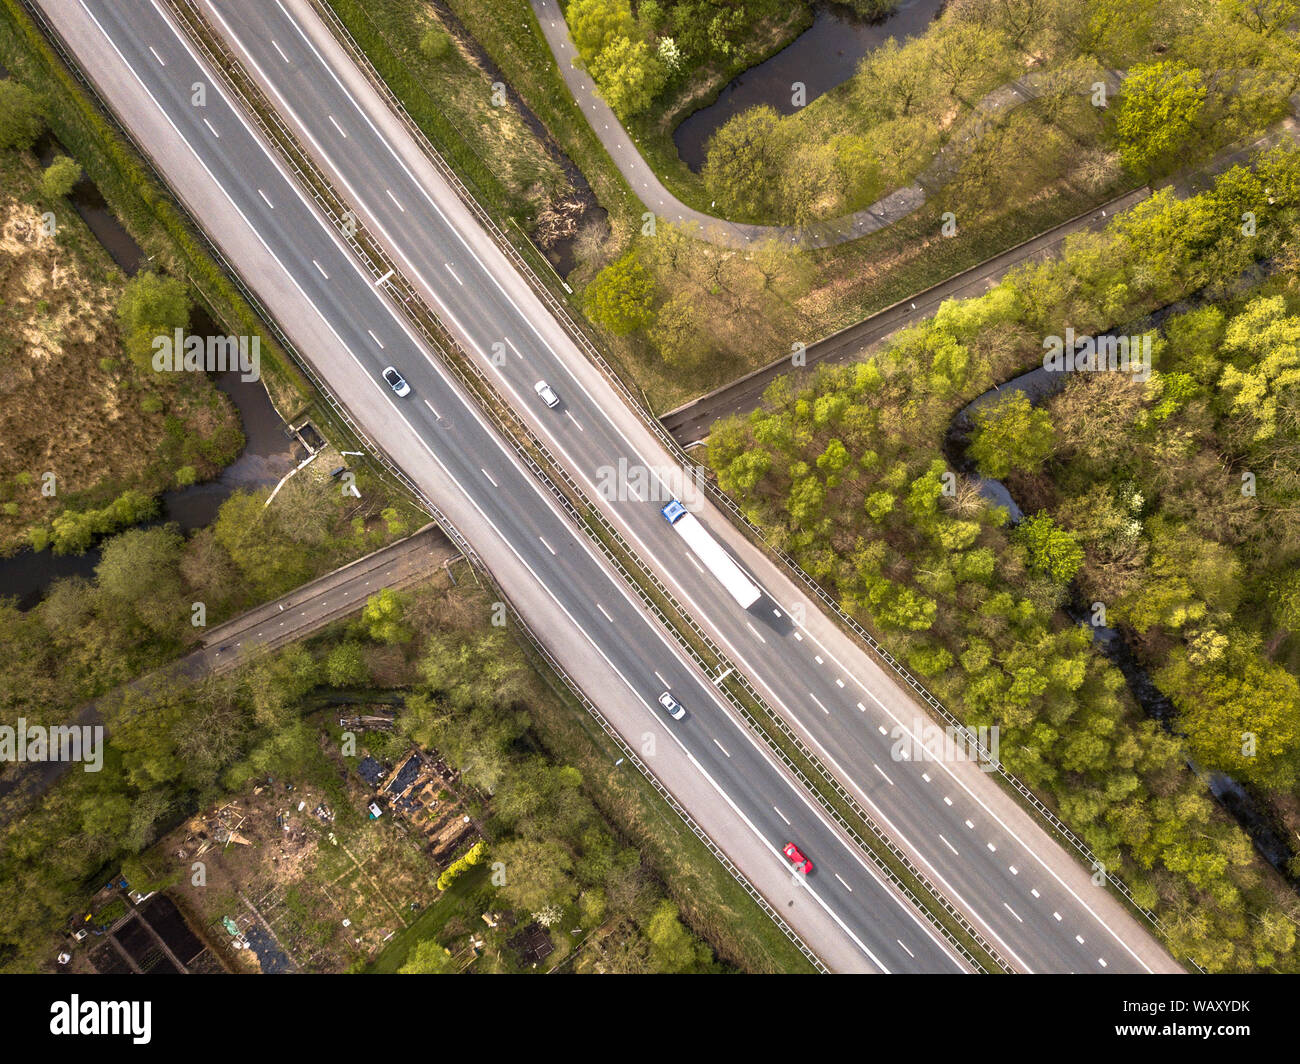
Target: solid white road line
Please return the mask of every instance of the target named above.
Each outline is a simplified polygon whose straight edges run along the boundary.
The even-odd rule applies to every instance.
[[[392,146],[381,136],[368,116],[331,68],[325,61],[301,27],[295,23],[294,28],[321,62],[325,70],[351,102],[359,114],[385,146],[399,166],[416,185],[418,190],[438,214],[451,232],[461,243],[484,271],[486,276],[511,304],[527,326],[545,342],[537,326],[518,306],[505,290],[500,281],[472,249],[465,237],[450,221],[425,187],[417,180]],[[573,374],[572,370],[561,362],[562,367],[589,398],[595,401]],[[280,0],[275,0],[286,18],[290,17]],[[802,636],[795,631],[796,638],[802,641]]]
[[[375,133],[379,137],[378,131],[375,128],[369,117],[351,95],[351,94],[342,83],[329,65],[321,57],[319,52],[315,47],[315,46],[307,36],[300,26],[295,23],[294,28],[299,35],[321,62],[324,69],[344,93],[348,96],[350,101],[356,109],[358,114],[361,116],[362,120],[366,122]],[[435,201],[434,202],[428,191],[421,186],[417,181],[416,183],[419,190],[429,202],[434,209],[443,219],[444,223],[448,226],[449,230],[468,248],[470,248],[464,237],[455,226],[452,225]],[[852,937],[854,937],[854,941],[858,943],[859,945],[871,958],[874,963],[883,968],[878,959],[871,955],[869,950],[853,936],[834,913],[827,908],[827,913]],[[411,175],[409,170],[406,165],[392,148],[386,141],[383,141],[384,145],[389,151],[397,162],[412,180],[415,181],[413,175]],[[916,914],[910,909],[906,907],[903,907],[910,917],[922,928],[925,933],[933,939],[933,934],[930,928],[918,920]],[[507,299],[514,305],[513,301],[501,286],[500,282],[484,265],[484,268],[487,273],[488,278],[493,282]],[[516,305],[515,309],[531,330],[538,334],[539,338],[541,334],[538,333],[537,326],[522,313]],[[859,860],[859,864],[863,867],[867,869],[868,873],[874,876],[876,874],[869,868],[866,865],[856,854],[854,856]],[[284,8],[283,4],[277,0],[277,5],[288,19],[292,22],[293,21]],[[483,265],[476,255],[475,256],[471,248],[470,251],[471,255],[478,261],[480,261],[480,265]],[[225,24],[225,20],[221,18],[219,11],[216,16]],[[731,804],[729,797],[724,794],[724,799],[728,801],[728,804]],[[819,898],[819,902],[825,909],[825,903]],[[804,800],[807,805],[807,799],[800,795],[801,800]],[[758,749],[762,753],[761,749],[755,743],[755,749]],[[583,388],[583,390],[585,394],[587,389]],[[229,27],[227,22],[227,29],[229,32]],[[635,607],[635,602],[631,604]],[[572,376],[572,372],[570,371],[570,376]],[[945,952],[948,952],[946,948],[945,946]],[[232,31],[231,35],[235,36]],[[629,596],[629,604],[631,600]],[[177,34],[178,38],[181,35]],[[292,114],[292,109],[289,110]],[[381,141],[384,138],[380,137]],[[579,387],[582,387],[579,382]],[[472,497],[470,500],[473,503]],[[414,338],[412,338],[412,339],[414,343]],[[591,398],[588,392],[589,398]],[[551,553],[554,553],[553,549]],[[803,638],[800,635],[799,638]],[[254,65],[256,66],[255,60]],[[547,545],[549,550],[549,545]],[[353,192],[354,196],[355,192]],[[878,877],[876,877],[878,881]],[[426,448],[427,450],[427,443]]]

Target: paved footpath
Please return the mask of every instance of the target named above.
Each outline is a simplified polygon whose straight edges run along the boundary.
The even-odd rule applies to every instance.
[[[1074,232],[1101,230],[1113,217],[1149,196],[1149,189],[1142,186],[1063,223],[912,296],[898,302],[810,345],[806,350],[806,365],[809,370],[821,363],[834,364],[858,359],[877,343],[899,329],[932,316],[944,300],[976,297],[996,285],[1008,271],[1025,263],[1046,259],[1057,254],[1063,241]],[[660,421],[681,445],[688,446],[706,439],[712,424],[721,417],[749,412],[760,404],[764,390],[778,377],[793,371],[789,357],[783,357],[664,414]]]
[[[574,99],[626,181],[656,217],[681,224],[709,243],[742,248],[757,242],[774,239],[810,247],[825,247],[853,240],[891,225],[921,208],[930,192],[948,179],[994,118],[1036,97],[1050,81],[1050,72],[1035,72],[995,89],[975,104],[965,124],[915,182],[848,216],[803,227],[741,224],[712,216],[683,204],[664,186],[610,107],[599,94],[591,76],[574,62],[579,57],[557,0],[529,0],[561,74]],[[1123,75],[1113,70],[1099,73],[1112,93],[1119,91]]]
[[[1069,220],[917,294],[903,300],[810,345],[806,352],[806,367],[854,361],[898,329],[931,316],[945,299],[977,297],[998,283],[1013,267],[1054,256],[1067,236],[1080,231],[1097,231],[1109,224],[1111,218],[1145,199],[1152,191],[1145,186],[1108,201],[1089,212]],[[682,446],[703,442],[717,418],[747,413],[759,406],[764,391],[776,377],[793,371],[788,357],[784,357],[662,415],[661,422]],[[1300,92],[1291,97],[1291,113],[1259,138],[1246,145],[1230,147],[1205,165],[1161,183],[1172,187],[1177,196],[1186,197],[1210,187],[1213,177],[1235,165],[1245,165],[1260,152],[1287,141],[1300,141]]]

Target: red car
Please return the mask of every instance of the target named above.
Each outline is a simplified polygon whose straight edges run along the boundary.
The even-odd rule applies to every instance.
[[[783,848],[783,853],[792,863],[796,871],[800,872],[806,876],[810,874],[813,869],[812,862],[805,857],[793,843],[786,843]]]

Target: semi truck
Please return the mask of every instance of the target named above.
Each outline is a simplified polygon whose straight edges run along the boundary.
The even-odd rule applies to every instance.
[[[741,606],[746,610],[760,598],[760,590],[693,515],[675,498],[662,508],[661,513],[695,555]]]

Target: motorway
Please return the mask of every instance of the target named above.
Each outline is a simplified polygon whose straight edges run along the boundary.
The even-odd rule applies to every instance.
[[[112,39],[111,55],[96,55],[83,19],[73,46],[102,87],[138,134],[149,110],[165,112],[173,143],[150,152],[168,174],[179,136],[298,291],[298,318],[306,302],[353,364],[334,365],[315,345],[300,343],[361,422],[461,528],[500,579],[512,565],[519,579],[503,580],[517,606],[554,649],[572,650],[574,628],[592,666],[618,678],[609,684],[572,669],[605,708],[631,695],[642,707],[642,723],[626,713],[624,735],[638,733],[657,690],[670,687],[692,713],[681,725],[662,729],[712,789],[776,858],[783,837],[794,838],[819,866],[806,888],[817,904],[799,907],[811,927],[820,909],[840,931],[811,938],[820,954],[847,938],[875,970],[954,971],[951,953],[880,884],[820,814],[733,719],[708,682],[687,664],[441,375],[371,278],[364,275],[217,91],[202,109],[190,105],[192,83],[208,79],[184,42],[151,2],[125,2],[95,7],[96,29]],[[875,818],[1012,963],[1021,971],[1177,971],[1177,967],[1146,931],[977,766],[967,762],[897,760],[895,736],[914,734],[919,711],[908,691],[819,612],[798,587],[705,503],[696,512],[769,593],[746,614],[694,562],[657,512],[662,496],[680,491],[653,479],[648,496],[630,484],[605,501],[604,510],[635,549]],[[345,198],[445,323],[594,499],[618,462],[659,470],[680,468],[583,356],[301,0],[223,0],[202,5]],[[413,383],[414,395],[399,404],[374,383],[376,370],[390,361]],[[564,401],[557,412],[540,409],[531,390],[539,376],[548,379]],[[171,178],[200,219],[211,204],[175,176]],[[43,5],[65,29],[74,0],[45,0]],[[710,831],[730,853],[752,840]],[[101,72],[115,57],[136,82],[130,82]],[[676,793],[693,785],[682,775],[667,783]],[[306,329],[292,314],[278,313],[281,324]],[[233,241],[205,222],[224,248]],[[369,374],[368,386],[356,387],[357,369]]]
[[[502,392],[594,499],[605,496],[606,474],[624,464],[664,472],[644,493],[636,483],[622,484],[603,507],[622,533],[787,720],[796,724],[835,773],[910,852],[949,898],[969,913],[1006,959],[1022,970],[1093,971],[1173,966],[1127,914],[1108,909],[1106,896],[1089,882],[1061,874],[1062,862],[1077,872],[1078,864],[1040,831],[1033,835],[996,804],[996,786],[974,766],[913,767],[893,760],[894,727],[911,729],[918,712],[899,684],[852,647],[832,646],[811,629],[812,613],[791,584],[775,574],[757,581],[774,594],[746,614],[697,565],[658,514],[658,504],[681,491],[666,471],[679,468],[594,370],[419,152],[303,0],[203,0],[202,6],[318,163],[466,350],[477,355]],[[538,376],[556,386],[563,401],[561,418],[542,409],[531,393]],[[698,515],[719,535],[731,527],[722,514],[704,505]],[[736,552],[755,569],[762,559],[744,540],[732,541]],[[494,344],[510,356],[493,359]]]
[[[47,0],[41,7],[197,218],[254,287],[273,315],[377,442],[468,538],[527,622],[570,673],[599,698],[602,712],[639,751],[657,775],[830,969],[842,971],[962,971],[965,966],[918,912],[900,898],[724,706],[708,678],[695,671],[510,452],[407,329],[403,317],[245,123],[158,7],[146,0],[89,6],[76,0]],[[778,849],[786,839],[796,839],[818,863],[813,877],[795,877]],[[398,364],[414,389],[410,398],[398,399],[379,378],[380,368]],[[684,722],[670,722],[653,703],[667,687],[689,708]],[[208,86],[204,106],[192,104],[196,83]]]

